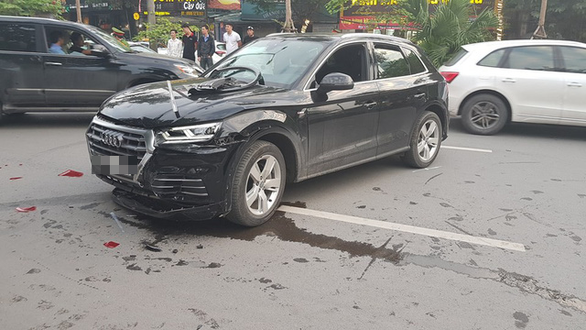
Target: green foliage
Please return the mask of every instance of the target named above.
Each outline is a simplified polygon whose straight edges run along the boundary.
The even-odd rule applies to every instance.
[[[172,22],[168,19],[164,18],[157,18],[157,21],[154,27],[150,28],[148,23],[145,22],[146,30],[140,31],[134,39],[137,41],[148,40],[156,45],[160,47],[165,47],[170,36],[170,30],[177,30],[178,38],[183,34],[181,26],[183,24],[179,22]],[[198,33],[199,29],[197,26],[192,26],[191,30]]]
[[[586,21],[584,18],[586,15],[586,1],[582,0],[548,0],[545,21],[545,30],[549,38],[567,39],[586,42]],[[509,24],[514,23],[521,17],[531,17],[530,23],[533,24],[527,28],[532,32],[536,29],[541,7],[541,0],[506,0],[504,6],[505,23]],[[512,31],[508,33],[515,35],[520,31]],[[508,35],[506,30],[505,35]]]
[[[2,0],[0,3],[0,15],[23,16],[48,16],[58,18],[60,17],[64,9],[60,0]]]
[[[462,45],[471,43],[487,41],[496,39],[490,30],[498,25],[498,20],[490,8],[487,8],[477,15],[476,19],[471,20],[470,16],[476,14],[472,11],[474,7],[470,4],[469,0],[451,0],[447,3],[438,4],[433,14],[430,14],[427,4],[427,0],[410,0],[414,6],[410,7],[417,11],[414,15],[419,29],[418,33],[414,36],[414,41],[424,49],[435,66],[440,66],[457,52]]]

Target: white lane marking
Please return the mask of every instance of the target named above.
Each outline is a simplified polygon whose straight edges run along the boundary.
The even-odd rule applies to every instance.
[[[413,173],[421,171],[427,171],[441,168],[441,166],[436,166],[438,167],[425,168],[417,170],[414,170],[412,171]]]
[[[448,146],[442,145],[441,148],[457,150],[470,151],[481,152],[488,153],[492,153],[492,150],[486,149],[482,149],[470,148],[462,147]]]
[[[320,211],[283,205],[281,205],[278,210],[284,212],[299,214],[332,220],[392,230],[433,237],[435,237],[481,245],[523,252],[527,251],[523,244],[498,240],[455,233],[419,227],[369,219]]]

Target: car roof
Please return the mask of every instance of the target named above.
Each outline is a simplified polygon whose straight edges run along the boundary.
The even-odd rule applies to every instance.
[[[272,38],[295,39],[310,39],[335,41],[350,40],[356,40],[381,41],[391,41],[413,45],[412,41],[398,37],[379,34],[361,33],[273,33],[266,36]]]
[[[469,44],[462,46],[465,50],[470,51],[491,51],[496,49],[519,46],[551,45],[568,46],[572,46],[586,48],[586,44],[574,41],[563,40],[547,39],[521,39],[517,40],[492,41]]]
[[[6,16],[0,15],[0,21],[7,22],[23,23],[42,24],[47,24],[67,26],[74,26],[83,28],[88,26],[85,24],[70,21],[66,21],[49,18],[31,17],[10,16]]]

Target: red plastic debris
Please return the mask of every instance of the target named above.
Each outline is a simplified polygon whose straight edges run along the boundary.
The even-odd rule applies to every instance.
[[[12,177],[8,180],[13,180],[11,181],[22,179],[22,177]]]
[[[70,170],[68,170],[64,172],[59,174],[58,176],[76,177],[82,177],[84,173],[72,170],[68,169]]]
[[[35,211],[36,209],[35,205],[30,207],[18,207],[15,209],[19,212],[26,212]]]
[[[105,246],[108,248],[115,248],[121,244],[111,241],[108,242],[104,243],[104,247]]]

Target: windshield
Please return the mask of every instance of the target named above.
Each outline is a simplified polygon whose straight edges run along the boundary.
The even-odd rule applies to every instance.
[[[327,44],[322,41],[283,39],[261,39],[240,50],[236,53],[224,61],[218,68],[237,67],[249,67],[258,70],[261,74],[262,78],[261,82],[268,86],[289,88],[295,82],[302,77],[309,67],[316,59],[323,49]]]
[[[97,34],[110,46],[121,52],[132,52],[132,50],[127,46],[121,43],[114,37],[102,30],[98,28],[91,26],[86,26],[91,29]]]

